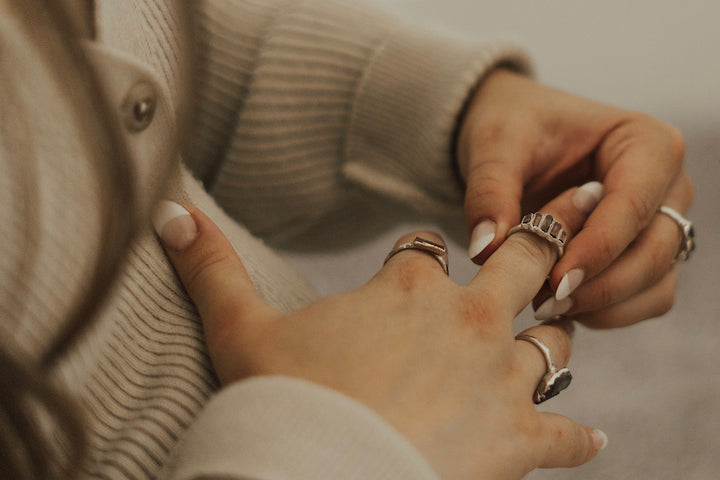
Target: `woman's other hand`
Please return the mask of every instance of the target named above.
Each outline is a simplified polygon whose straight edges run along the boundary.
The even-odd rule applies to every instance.
[[[549,243],[528,232],[510,236],[467,287],[454,284],[431,254],[409,248],[394,255],[366,285],[352,292],[332,296],[286,316],[261,300],[234,250],[217,226],[202,212],[167,202],[154,222],[170,258],[202,318],[209,352],[220,381],[225,384],[260,374],[297,377],[333,388],[371,407],[415,445],[443,479],[519,479],[535,467],[570,467],[589,461],[604,445],[604,434],[559,415],[537,412],[531,397],[547,369],[543,355],[533,344],[513,338],[513,318],[533,299],[556,259],[556,251]],[[549,346],[558,369],[566,365],[571,348],[567,322],[536,326],[526,331]],[[549,203],[543,210],[562,222],[568,232],[577,231],[587,216],[572,205],[576,187]],[[399,238],[397,246],[418,236],[441,243],[433,234],[421,232]]]
[[[596,184],[588,184],[578,206],[603,198],[549,276],[549,286],[534,302],[539,320],[562,312],[589,326],[598,328],[622,326],[665,313],[672,305],[677,277],[677,271],[671,267],[680,245],[679,227],[669,218],[656,212],[663,203],[683,213],[689,208],[693,194],[692,182],[682,167],[684,152],[683,138],[675,128],[649,116],[623,110],[564,93],[541,85],[532,80],[499,68],[488,76],[470,103],[461,125],[457,146],[459,167],[467,183],[465,210],[469,228],[472,233],[469,254],[477,263],[482,263],[500,246],[509,228],[518,223],[521,211],[531,211],[569,186],[596,180],[604,184],[604,191]]]

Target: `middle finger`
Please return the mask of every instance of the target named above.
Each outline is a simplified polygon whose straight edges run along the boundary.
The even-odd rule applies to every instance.
[[[528,304],[538,291],[557,259],[557,250],[550,242],[532,233],[521,231],[507,238],[501,246],[486,262],[469,286],[473,289],[487,292],[491,290],[505,292],[501,308],[506,308],[506,314],[513,318]],[[561,223],[567,234],[566,244],[574,232],[579,230],[596,202],[577,202],[578,198],[585,193],[576,187],[561,194],[541,209],[542,213],[551,215]]]

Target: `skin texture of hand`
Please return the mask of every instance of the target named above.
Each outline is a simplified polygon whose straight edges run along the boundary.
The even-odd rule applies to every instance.
[[[675,128],[649,116],[627,111],[563,93],[506,70],[498,69],[488,76],[469,104],[459,131],[457,147],[459,169],[467,182],[465,209],[469,228],[472,233],[469,254],[477,263],[483,263],[502,243],[508,230],[520,222],[521,214],[536,211],[539,206],[571,186],[595,180],[602,182],[602,189],[593,184],[587,186],[578,207],[593,197],[602,199],[581,230],[567,247],[565,255],[552,270],[548,283],[533,302],[539,320],[563,313],[590,327],[603,328],[622,326],[665,313],[672,305],[678,272],[671,266],[680,244],[680,234],[676,223],[656,211],[663,203],[682,213],[689,208],[693,195],[692,181],[682,167],[684,148],[682,136]]]
[[[566,467],[578,465],[592,459],[607,441],[603,433],[559,415],[537,412],[531,397],[547,366],[537,348],[529,342],[515,340],[512,327],[515,316],[529,303],[543,283],[556,258],[556,250],[532,233],[519,233],[509,237],[467,287],[454,283],[430,254],[406,249],[393,256],[365,286],[347,293],[332,296],[285,316],[261,300],[234,250],[217,226],[199,210],[164,201],[154,223],[169,257],[202,317],[208,350],[222,385],[256,375],[280,375],[302,378],[335,389],[371,407],[413,443],[443,479],[519,479],[536,467]],[[539,325],[525,331],[550,346],[557,368],[565,366],[570,356],[569,321]],[[572,205],[578,189],[573,187],[542,209],[562,222],[568,233],[578,230],[587,216]],[[397,245],[419,236],[438,242],[442,241],[431,233],[421,232],[399,238]]]

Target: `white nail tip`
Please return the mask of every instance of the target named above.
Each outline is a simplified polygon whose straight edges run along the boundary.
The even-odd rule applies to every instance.
[[[597,181],[593,181],[585,184],[577,190],[573,198],[573,203],[577,209],[585,213],[591,212],[603,197],[603,184]]]
[[[561,280],[556,291],[555,299],[559,301],[566,298],[581,284],[584,277],[584,270],[577,268],[566,273]]]
[[[597,450],[602,450],[606,448],[608,443],[608,438],[606,434],[602,430],[594,429],[592,433],[593,441],[594,445]]]
[[[152,216],[152,223],[155,230],[160,236],[165,226],[172,220],[183,215],[191,215],[188,211],[180,205],[171,201],[164,200],[159,202]]]
[[[537,320],[549,320],[558,315],[561,315],[569,311],[573,304],[572,299],[568,298],[559,301],[551,297],[550,297],[536,310],[534,315]]]
[[[494,240],[495,236],[496,223],[490,220],[485,220],[476,226],[472,232],[470,244],[468,250],[468,256],[472,259],[481,253]]]
[[[534,315],[537,320],[547,320],[552,318],[552,312],[555,306],[555,302],[554,298],[550,298],[541,304],[541,306],[535,311]]]

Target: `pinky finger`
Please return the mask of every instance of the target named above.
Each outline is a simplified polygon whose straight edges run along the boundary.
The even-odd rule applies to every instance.
[[[678,281],[678,270],[674,266],[658,283],[622,302],[613,305],[604,309],[576,315],[572,315],[572,319],[590,328],[604,329],[621,327],[631,325],[638,322],[663,315],[671,309],[674,303],[675,293]]]
[[[606,434],[600,430],[584,425],[579,424],[564,416],[552,413],[541,413],[542,433],[547,440],[546,449],[540,459],[539,468],[555,468],[574,467],[585,463],[595,457],[599,451],[606,447],[608,440]]]

